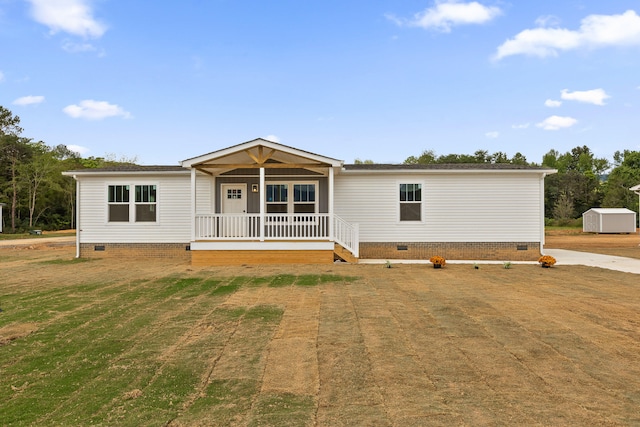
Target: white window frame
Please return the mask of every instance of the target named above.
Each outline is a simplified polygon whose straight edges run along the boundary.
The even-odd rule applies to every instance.
[[[119,183],[115,184],[108,184],[107,189],[106,200],[107,204],[106,219],[107,223],[112,224],[123,224],[131,222],[131,193],[132,193],[130,184],[126,183]],[[111,187],[126,187],[128,201],[124,202],[114,201],[109,200],[110,198],[110,191]],[[111,206],[127,206],[127,214],[128,219],[125,221],[113,221],[110,219],[111,215]]]
[[[397,216],[397,220],[399,224],[411,224],[424,223],[425,219],[425,212],[424,205],[425,197],[424,193],[425,185],[423,181],[419,180],[403,180],[401,181],[397,181],[396,186],[396,196]],[[420,205],[419,213],[420,211],[420,219],[410,220],[404,220],[400,217],[402,212],[401,207],[402,204],[409,204],[407,203],[418,204]],[[411,200],[413,201],[402,201],[402,190],[402,185],[420,185],[420,201]]]
[[[158,205],[157,201],[158,197],[158,188],[157,184],[141,184],[137,183],[133,186],[134,192],[133,200],[135,216],[134,217],[134,223],[156,223],[158,220]],[[155,219],[152,221],[148,221],[138,220],[137,215],[137,206],[153,206]],[[155,201],[137,201],[137,187],[154,187],[154,193]],[[144,198],[144,192],[141,197]]]
[[[287,212],[279,215],[304,215],[305,213],[295,213],[295,204],[312,204],[309,202],[295,202],[294,197],[294,185],[315,185],[315,199],[313,203],[314,207],[314,213],[306,213],[314,215],[319,213],[319,200],[320,196],[319,185],[319,181],[312,181],[306,180],[302,181],[294,180],[279,180],[275,181],[265,181],[265,193],[266,191],[266,186],[271,185],[287,185]],[[270,204],[285,204],[282,202],[269,202],[265,196],[265,204],[264,208],[267,213],[267,206]],[[271,215],[278,215],[276,214],[268,214]]]
[[[107,182],[105,188],[105,195],[104,199],[106,202],[105,223],[110,226],[126,225],[149,226],[155,226],[160,225],[160,219],[159,215],[160,209],[160,186],[158,182],[140,181],[124,181],[120,182]],[[129,186],[129,202],[127,203],[129,208],[129,221],[110,221],[109,216],[109,205],[116,204],[112,202],[109,202],[109,186]],[[151,204],[155,204],[155,212],[156,216],[155,221],[136,221],[136,206],[143,204],[147,205]],[[156,198],[155,202],[136,202],[136,186],[155,186],[156,192]],[[118,204],[125,204],[123,203],[117,203]]]

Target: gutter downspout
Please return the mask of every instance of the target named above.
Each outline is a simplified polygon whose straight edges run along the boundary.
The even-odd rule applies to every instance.
[[[191,218],[190,223],[190,241],[195,243],[196,237],[196,169],[192,167],[190,173],[190,214]]]
[[[540,241],[540,254],[544,256],[545,231],[545,219],[544,204],[545,206],[544,199],[544,180],[547,174],[543,172],[540,181],[540,202],[541,200],[540,209],[541,232]]]
[[[81,231],[80,214],[80,182],[74,173],[73,177],[76,182],[76,223],[76,258],[80,258],[80,237]]]

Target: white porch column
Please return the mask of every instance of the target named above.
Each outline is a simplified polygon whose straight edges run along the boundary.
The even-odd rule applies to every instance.
[[[262,243],[265,239],[265,228],[266,224],[265,219],[266,193],[265,195],[266,190],[265,179],[265,168],[261,166],[260,170],[259,189],[260,211],[260,240]]]
[[[190,210],[191,214],[191,242],[195,241],[196,231],[196,217],[195,219],[196,213],[196,169],[191,167],[191,202],[190,200],[191,208]]]
[[[330,166],[328,169],[328,202],[329,224],[329,239],[334,242],[334,169]]]

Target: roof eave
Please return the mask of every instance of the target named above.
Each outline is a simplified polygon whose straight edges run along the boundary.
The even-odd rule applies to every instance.
[[[84,170],[68,171],[63,171],[61,175],[66,176],[108,176],[143,175],[189,175],[190,171],[186,169],[182,170],[168,171],[158,171],[160,170],[150,171],[103,171],[88,169]]]
[[[371,169],[344,169],[340,170],[342,174],[414,174],[418,175],[431,174],[450,174],[454,173],[459,174],[493,174],[497,173],[502,174],[510,173],[525,174],[543,174],[545,175],[557,173],[557,170],[553,169],[453,169],[455,168],[447,169]]]

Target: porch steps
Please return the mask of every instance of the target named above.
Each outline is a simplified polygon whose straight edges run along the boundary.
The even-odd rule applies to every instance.
[[[334,254],[344,261],[350,263],[354,263],[352,264],[358,263],[358,258],[354,256],[351,252],[339,244],[335,242],[334,249]]]

